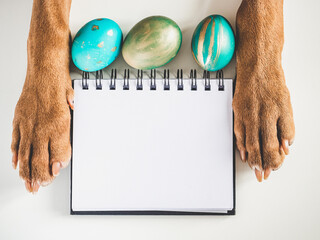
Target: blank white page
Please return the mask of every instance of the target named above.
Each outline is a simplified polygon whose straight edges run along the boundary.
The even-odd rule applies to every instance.
[[[72,211],[150,211],[154,210],[175,211],[223,212],[233,209],[233,131],[232,102],[232,79],[224,79],[225,91],[218,91],[218,81],[211,79],[211,91],[204,91],[204,80],[198,78],[197,83],[198,87],[197,91],[191,91],[190,79],[184,79],[184,91],[177,91],[177,80],[170,79],[170,91],[163,91],[163,80],[156,79],[157,90],[150,90],[150,80],[142,80],[144,90],[136,91],[136,80],[130,80],[130,90],[123,90],[123,80],[119,79],[116,82],[116,90],[109,90],[110,80],[102,80],[102,90],[96,90],[95,80],[88,80],[89,90],[82,90],[81,80],[74,80],[75,96],[73,118],[72,196]]]

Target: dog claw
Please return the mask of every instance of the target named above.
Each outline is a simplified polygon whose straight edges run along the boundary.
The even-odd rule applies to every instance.
[[[59,174],[60,169],[61,167],[61,163],[59,162],[54,162],[52,165],[52,170],[53,176],[58,176]]]
[[[25,181],[25,186],[28,192],[31,192],[31,182],[29,181]]]
[[[262,171],[261,171],[256,168],[255,169],[255,174],[258,181],[258,182],[262,182]]]
[[[32,191],[33,194],[37,193],[40,186],[41,185],[37,182],[33,182],[33,193]]]
[[[13,153],[12,160],[12,165],[15,170],[17,167],[17,161],[18,163],[17,154],[15,153]]]
[[[241,160],[244,162],[246,161],[246,155],[244,150],[241,150],[240,153]]]
[[[283,149],[285,154],[288,155],[289,153],[289,141],[287,140],[282,140],[282,145],[281,145]]]
[[[69,105],[72,110],[74,110],[74,98],[70,96],[68,96],[67,100]]]
[[[264,173],[264,180],[267,180],[271,172],[271,169],[269,168],[265,170]]]

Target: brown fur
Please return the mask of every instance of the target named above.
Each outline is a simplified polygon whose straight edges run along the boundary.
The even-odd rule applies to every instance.
[[[43,185],[51,182],[54,178],[51,171],[51,166],[54,161],[62,161],[66,167],[71,157],[70,134],[70,113],[67,100],[72,98],[73,93],[69,71],[70,48],[69,37],[70,33],[69,28],[69,13],[71,4],[71,0],[58,1],[56,0],[34,0],[27,48],[28,50],[28,61],[26,78],[22,93],[16,106],[13,124],[13,129],[12,150],[19,163],[19,174],[22,178],[41,182]]]
[[[53,162],[62,161],[64,168],[68,164],[71,155],[70,136],[70,114],[68,105],[73,97],[73,93],[69,71],[70,51],[69,13],[72,0],[34,0],[28,43],[28,63],[26,79],[23,90],[15,110],[12,140],[13,162],[19,162],[19,174],[24,180],[38,181],[43,185],[50,183],[54,179],[51,168]],[[267,169],[276,169],[281,165],[285,155],[279,146],[282,139],[294,140],[294,126],[289,93],[285,84],[284,76],[281,64],[281,55],[283,43],[283,0],[243,0],[237,14],[237,81],[233,105],[235,116],[235,132],[239,150],[245,151],[247,155],[246,159],[252,168]]]
[[[234,129],[237,140],[237,145],[239,149],[245,151],[247,160],[250,167],[265,170],[269,168],[273,170],[278,169],[282,164],[284,157],[284,152],[280,146],[281,141],[286,139],[292,143],[295,131],[294,127],[293,116],[289,92],[286,86],[283,70],[281,64],[281,55],[284,41],[283,22],[283,0],[243,0],[237,14],[237,80],[233,104],[235,120],[234,125]]]

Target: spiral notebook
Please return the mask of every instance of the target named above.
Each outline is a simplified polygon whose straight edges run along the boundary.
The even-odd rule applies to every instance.
[[[233,136],[233,116],[232,107],[233,85],[232,79],[210,78],[208,71],[201,78],[197,78],[195,70],[190,72],[190,78],[183,79],[182,70],[178,70],[177,75],[171,79],[167,70],[162,74],[151,70],[151,74],[139,71],[136,77],[130,79],[129,70],[124,73],[124,77],[117,79],[115,70],[112,70],[111,78],[104,79],[97,73],[96,79],[88,79],[88,75],[84,74],[83,79],[73,80],[75,94],[73,115],[72,138],[73,153],[71,167],[71,214],[150,214],[199,215],[226,214],[233,215],[235,211],[235,186]]]

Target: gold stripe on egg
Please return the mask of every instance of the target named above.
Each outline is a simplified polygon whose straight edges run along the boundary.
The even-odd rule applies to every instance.
[[[202,27],[199,35],[198,48],[198,56],[197,58],[200,63],[200,64],[204,66],[203,58],[202,54],[204,41],[205,39],[205,35],[207,27],[209,24],[211,20],[211,18],[208,18],[205,22]]]
[[[214,44],[214,40],[215,34],[214,36],[215,28],[215,21],[213,21],[211,31],[210,42],[209,46],[208,53],[205,65],[207,65],[209,63],[213,53],[212,49],[213,49]]]

